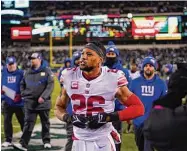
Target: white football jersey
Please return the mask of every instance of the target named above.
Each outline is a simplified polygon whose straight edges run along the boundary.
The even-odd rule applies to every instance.
[[[62,72],[61,81],[63,81],[63,85],[66,90],[68,95],[71,100],[72,107],[74,115],[75,114],[82,114],[88,116],[96,115],[96,114],[104,112],[109,113],[114,112],[115,102],[114,104],[115,96],[115,95],[118,89],[118,87],[123,86],[128,84],[128,82],[125,77],[123,72],[119,70],[111,69],[107,68],[106,66],[102,67],[102,73],[96,78],[90,81],[89,81],[83,77],[82,72],[78,66],[78,68],[66,69]],[[75,126],[73,128],[75,137],[79,139],[86,140],[94,140],[97,138],[108,135],[112,130],[112,123],[108,123],[98,129],[94,130],[93,130],[86,128],[85,129],[79,128]]]

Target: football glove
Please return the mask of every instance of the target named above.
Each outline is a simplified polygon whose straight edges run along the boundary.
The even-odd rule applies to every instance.
[[[117,112],[112,112],[114,113],[100,113],[94,116],[89,117],[89,121],[88,126],[90,129],[95,129],[99,128],[104,125],[108,122],[117,121],[119,120],[119,117]]]
[[[83,115],[79,115],[73,114],[72,116],[68,114],[66,114],[64,115],[62,120],[67,123],[73,122],[72,123],[73,125],[80,128],[86,128],[88,124],[88,119]]]

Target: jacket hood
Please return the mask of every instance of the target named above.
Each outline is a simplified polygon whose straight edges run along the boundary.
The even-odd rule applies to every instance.
[[[80,51],[76,51],[75,53],[74,51],[71,62],[71,66],[74,67],[75,65],[75,61],[81,57],[81,52]]]

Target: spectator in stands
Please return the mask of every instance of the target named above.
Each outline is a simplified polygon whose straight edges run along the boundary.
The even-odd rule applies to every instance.
[[[131,79],[128,71],[125,67],[124,69],[119,59],[119,51],[116,47],[114,43],[111,41],[109,41],[108,44],[108,46],[106,50],[106,62],[103,64],[105,65],[109,68],[113,70],[122,70],[124,73],[126,77],[128,82],[128,86],[130,85],[131,81]],[[120,121],[117,121],[113,122],[113,125],[118,132],[118,133],[122,135],[122,122]],[[124,105],[123,105],[119,102],[120,101],[116,99],[115,102],[115,111],[123,110],[125,108]],[[117,144],[116,145],[116,151],[120,151],[121,145],[121,143]]]
[[[175,63],[181,61],[179,60],[183,60],[187,61],[187,48],[185,45],[184,47],[176,48],[164,48],[160,49],[156,48],[150,50],[154,58],[155,58],[159,61],[161,69],[165,64],[174,64],[175,66]],[[136,62],[138,63],[138,67],[142,68],[141,67],[141,60],[143,60],[147,55],[147,50],[139,49],[120,49],[120,56],[122,63],[123,64],[128,65],[126,64],[130,63],[133,58],[136,58]],[[6,57],[10,56],[14,56],[18,57],[17,61],[17,65],[21,65],[22,67],[22,69],[26,69],[30,67],[30,62],[28,62],[28,57],[30,56],[31,52],[29,51],[30,52],[23,50],[24,51],[10,51],[6,49],[2,48],[1,50],[1,54],[2,62],[4,65],[6,61]],[[68,50],[64,50],[62,51],[54,51],[54,55],[55,61],[56,63],[61,64],[64,62],[64,58],[67,58],[68,56]],[[40,51],[36,51],[42,53],[43,58],[49,62],[49,51],[46,51],[41,49]],[[18,48],[20,49],[22,50],[22,48]],[[163,70],[160,71],[163,72]]]
[[[24,99],[25,103],[24,108],[25,106],[25,121],[24,126],[23,133],[21,137],[20,143],[18,143],[14,144],[14,148],[16,148],[23,151],[27,150],[28,146],[35,123],[38,113],[39,115],[41,120],[42,128],[42,139],[44,144],[44,148],[46,149],[51,148],[50,139],[50,135],[49,131],[50,127],[49,117],[49,113],[51,106],[51,99],[50,101],[52,90],[53,92],[54,82],[53,75],[51,71],[47,66],[46,68],[46,64],[43,64],[42,57],[40,53],[33,53],[29,58],[31,61],[31,68],[26,71],[23,79],[21,83],[21,94]]]
[[[135,138],[136,144],[139,150],[140,151],[154,151],[152,146],[151,145],[150,141],[144,138],[143,131],[142,131],[144,124],[144,122],[147,118],[149,116],[153,101],[157,99],[166,94],[167,90],[167,87],[164,81],[160,79],[161,78],[157,75],[155,73],[157,67],[157,63],[155,59],[152,57],[147,57],[143,60],[142,67],[142,71],[143,71],[140,77],[133,80],[132,81],[131,88],[130,88],[132,92],[136,94],[141,100],[144,105],[145,109],[145,114],[142,116],[133,120],[133,122],[135,130]]]
[[[12,145],[12,136],[13,134],[12,119],[14,112],[16,116],[21,127],[22,132],[23,131],[24,121],[24,114],[23,109],[24,103],[21,97],[20,84],[21,81],[23,77],[23,71],[17,68],[16,60],[15,57],[10,56],[12,57],[7,57],[6,62],[6,67],[2,70],[1,89],[1,94],[3,98],[3,103],[2,101],[3,106],[4,116],[4,127],[5,141],[6,142],[2,143],[2,147],[8,147]]]

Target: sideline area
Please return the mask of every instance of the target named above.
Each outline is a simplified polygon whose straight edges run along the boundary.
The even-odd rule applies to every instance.
[[[50,119],[50,123],[51,123],[50,127],[51,141],[52,148],[47,150],[56,151],[64,151],[64,147],[66,142],[66,132],[65,127],[66,125],[62,122],[57,119],[58,118],[52,118],[54,119]],[[35,125],[32,135],[31,141],[30,141],[28,150],[31,151],[45,151],[46,149],[43,148],[43,143],[41,137],[41,124],[36,124],[38,125]],[[22,132],[21,132],[14,134],[13,144],[15,142],[18,142]],[[4,151],[17,151],[12,147],[6,148],[6,149],[1,147],[1,150]]]

